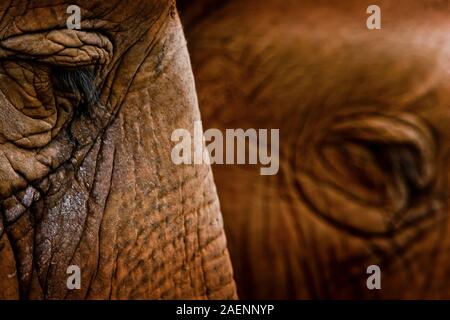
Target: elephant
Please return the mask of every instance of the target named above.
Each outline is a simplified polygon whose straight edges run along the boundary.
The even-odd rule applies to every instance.
[[[316,1],[198,0],[178,1],[194,72],[204,128],[276,128],[280,130],[280,172],[273,176],[260,176],[258,166],[213,165],[239,297],[246,299],[423,299],[450,298],[449,176],[450,126],[450,28],[449,9],[444,2],[415,0],[377,1],[381,14],[381,28],[369,28],[371,1]],[[372,267],[378,267],[381,275],[381,288],[371,288],[368,284]]]
[[[183,31],[174,0],[107,1],[103,0],[13,0],[0,2],[0,299],[236,299],[236,289],[215,185],[209,164],[176,166],[171,160],[171,132],[178,128],[192,129],[194,122],[200,119],[195,85]],[[79,27],[69,27],[74,10],[79,7]],[[79,286],[75,288],[69,278],[76,273],[72,270],[79,270]]]

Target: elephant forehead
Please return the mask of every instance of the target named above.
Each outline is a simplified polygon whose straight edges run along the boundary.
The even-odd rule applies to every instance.
[[[81,30],[102,30],[114,39],[115,46],[123,46],[124,50],[134,43],[136,38],[140,36],[159,20],[170,9],[173,4],[171,0],[138,0],[130,2],[109,0],[87,1],[64,1],[52,0],[42,1],[14,0],[10,3],[6,2],[0,3],[0,41],[11,37],[29,33],[41,32],[58,29],[66,29],[68,19],[73,12],[68,10],[69,6],[74,5],[80,7],[81,21]]]

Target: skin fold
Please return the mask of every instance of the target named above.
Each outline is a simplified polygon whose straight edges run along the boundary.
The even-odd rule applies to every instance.
[[[31,1],[13,0],[0,3],[0,299],[234,299],[236,294],[217,196],[210,167],[206,165],[176,166],[171,161],[171,132],[177,128],[192,129],[194,121],[200,118],[191,67],[183,33],[174,2],[161,0],[135,1]],[[81,9],[81,30],[68,30],[66,25],[68,5],[78,5]],[[72,264],[81,268],[81,290],[67,290],[67,269]]]
[[[382,11],[382,30],[368,30],[366,25],[368,1],[280,1],[232,0],[226,1],[181,1],[179,5],[188,41],[205,128],[253,128],[280,129],[280,172],[275,176],[260,176],[258,166],[216,165],[214,169],[239,296],[254,299],[373,299],[419,299],[450,298],[449,174],[450,120],[450,9],[427,1],[377,1]],[[381,269],[382,290],[368,290],[366,268],[377,264]]]

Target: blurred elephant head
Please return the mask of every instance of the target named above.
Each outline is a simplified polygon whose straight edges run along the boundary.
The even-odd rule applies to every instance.
[[[199,115],[193,77],[183,34],[174,3],[168,0],[128,1],[34,1],[14,0],[0,5],[0,298],[67,299],[235,298],[235,290],[217,197],[209,166],[176,166],[171,161],[171,132],[177,128],[192,128]],[[81,10],[81,30],[69,30],[66,25],[68,5],[77,5]],[[81,286],[79,290],[68,290],[68,266],[78,266],[81,273]]]
[[[381,30],[369,30],[366,25],[368,6],[374,3],[363,1],[230,1],[198,0],[195,4],[184,3],[182,7],[205,127],[228,128],[280,128],[280,173],[275,176],[260,176],[258,168],[249,166],[219,166],[214,167],[239,294],[244,298],[450,298],[448,275],[450,271],[449,201],[450,101],[450,9],[434,1],[378,1],[381,11]],[[381,270],[381,290],[369,290],[366,285],[367,267],[377,265]]]

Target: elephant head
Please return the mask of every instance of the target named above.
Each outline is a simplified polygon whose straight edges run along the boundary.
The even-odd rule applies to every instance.
[[[450,44],[448,11],[426,1],[376,1],[381,9],[381,30],[370,30],[367,26],[369,1],[224,1],[219,7],[214,0],[199,1],[204,4],[191,8],[187,1],[183,11],[205,127],[225,128],[280,128],[280,173],[275,176],[260,176],[258,168],[249,166],[220,166],[214,167],[239,294],[244,298],[449,298],[450,246],[449,194],[450,110]],[[371,290],[367,287],[368,269],[372,264],[381,267],[382,290]]]
[[[206,165],[176,166],[171,161],[171,132],[178,128],[192,129],[194,123],[199,117],[195,87],[183,33],[174,3],[168,0],[108,1],[15,0],[0,3],[0,299],[63,299],[235,298],[235,290],[218,201],[210,167]],[[81,11],[81,29],[68,30],[67,23],[69,5],[77,5]],[[69,290],[67,286],[69,266],[78,266],[81,273],[81,286],[79,290]]]

